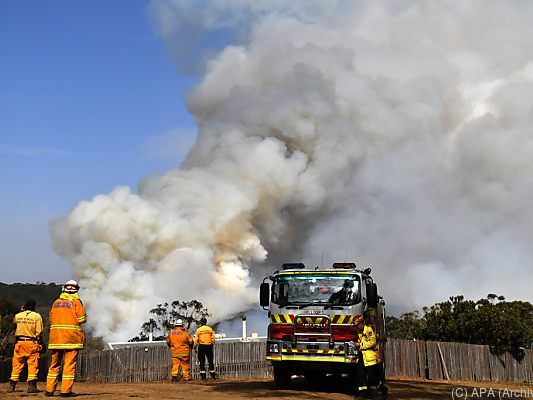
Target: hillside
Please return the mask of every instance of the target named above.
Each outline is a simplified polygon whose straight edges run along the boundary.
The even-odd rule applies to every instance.
[[[0,282],[0,297],[18,306],[23,305],[26,299],[32,298],[36,301],[38,309],[45,308],[49,309],[49,308],[53,302],[59,295],[61,291],[61,286],[54,283],[48,283],[40,282],[31,284],[29,283],[18,283],[8,284]]]

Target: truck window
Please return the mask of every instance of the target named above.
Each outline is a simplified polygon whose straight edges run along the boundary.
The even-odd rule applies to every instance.
[[[310,303],[338,305],[344,306],[356,304],[360,302],[360,283],[358,275],[330,275],[281,275],[275,278],[273,285],[271,298],[272,302],[279,305],[300,304],[306,304]]]

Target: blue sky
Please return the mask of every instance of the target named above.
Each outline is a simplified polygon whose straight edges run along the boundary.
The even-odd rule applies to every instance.
[[[76,2],[68,0],[43,1],[14,0],[0,2],[0,180],[1,184],[0,209],[2,213],[0,228],[0,281],[9,282],[61,281],[69,278],[69,267],[52,252],[47,223],[52,219],[66,214],[80,201],[111,190],[119,184],[135,187],[140,178],[179,165],[183,154],[179,151],[169,154],[163,149],[158,155],[158,146],[164,147],[182,134],[183,152],[194,137],[194,122],[184,104],[183,95],[199,78],[180,74],[146,14],[147,1],[125,0]]]

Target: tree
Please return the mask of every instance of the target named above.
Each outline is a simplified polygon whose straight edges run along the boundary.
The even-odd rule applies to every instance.
[[[435,340],[453,342],[476,343],[476,333],[479,328],[474,317],[475,309],[475,302],[469,300],[465,300],[463,295],[454,297],[450,297],[449,301],[438,303],[425,310],[424,321],[425,319],[425,327],[422,332],[422,335],[425,340]]]
[[[170,303],[159,304],[149,312],[153,316],[148,321],[142,324],[141,331],[137,337],[131,339],[130,341],[143,341],[148,340],[150,332],[155,340],[163,340],[167,332],[171,330],[176,320],[182,319],[186,330],[199,326],[201,318],[209,316],[208,310],[198,300],[193,300],[186,302],[176,300]]]
[[[393,316],[386,316],[387,333],[389,337],[396,338],[409,339],[409,340],[421,338],[421,333],[424,328],[425,321],[420,318],[418,310],[402,314],[400,318],[397,318]]]
[[[533,347],[533,305],[528,302],[518,301],[506,302],[501,295],[497,299],[493,298],[481,299],[476,303],[477,317],[479,321],[478,326],[484,326],[484,329],[479,329],[477,338],[478,342],[485,341],[496,352],[508,351],[514,353],[518,353],[521,348],[529,348]]]
[[[528,302],[516,301],[506,302],[504,297],[493,294],[489,294],[486,298],[477,301],[465,300],[464,296],[451,297],[448,301],[438,303],[428,308],[424,308],[424,316],[420,318],[418,312],[406,313],[399,318],[391,317],[387,318],[387,327],[389,336],[394,338],[442,341],[489,345],[492,351],[498,353],[508,351],[519,357],[522,348],[531,348],[533,344],[533,305]]]

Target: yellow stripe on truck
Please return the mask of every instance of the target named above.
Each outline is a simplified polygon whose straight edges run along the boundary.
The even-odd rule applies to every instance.
[[[291,314],[271,314],[270,321],[273,323],[284,323],[291,324],[293,323]]]
[[[328,362],[340,362],[344,363],[346,358],[342,357],[323,357],[301,356],[294,356],[284,355],[282,358],[283,361],[307,361]]]
[[[298,324],[319,325],[324,324],[328,324],[328,320],[324,317],[304,316],[300,316],[294,321],[291,319],[295,316],[291,314],[271,314],[270,319],[271,323],[292,324],[294,323]],[[357,320],[356,316],[343,314],[338,315],[334,314],[329,315],[330,321],[333,325],[350,325],[354,324]],[[78,326],[77,329],[82,330],[82,328]]]

